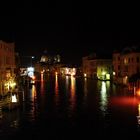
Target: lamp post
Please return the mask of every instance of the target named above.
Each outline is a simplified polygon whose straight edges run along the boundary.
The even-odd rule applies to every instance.
[[[33,56],[31,56],[31,68],[32,66],[32,59],[36,58]]]

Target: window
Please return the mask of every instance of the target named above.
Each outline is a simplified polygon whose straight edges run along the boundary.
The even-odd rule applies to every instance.
[[[124,64],[128,64],[128,59],[126,58],[124,58]]]
[[[137,63],[139,63],[139,57],[137,57]]]
[[[137,67],[137,73],[139,73],[140,71],[139,67]]]
[[[120,70],[120,65],[118,65],[118,70]]]
[[[124,69],[125,72],[128,72],[128,66],[125,66]]]
[[[113,58],[114,62],[116,59],[115,55]]]
[[[120,61],[120,57],[118,57],[118,61]]]

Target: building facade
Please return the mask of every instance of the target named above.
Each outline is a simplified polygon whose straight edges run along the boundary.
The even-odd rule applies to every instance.
[[[15,77],[14,71],[16,67],[15,62],[15,44],[13,43],[7,43],[1,40],[0,41],[0,86],[1,84],[0,89],[0,94],[3,94],[8,91],[10,85],[7,83],[8,81],[12,83],[12,76],[13,77]],[[9,81],[10,79],[11,81]]]
[[[110,59],[105,59],[97,57],[96,54],[91,54],[91,55],[84,57],[83,58],[83,73],[85,77],[91,77],[96,79],[105,80],[111,80],[112,76],[112,60]]]
[[[129,83],[129,78],[135,74],[140,73],[140,52],[137,48],[133,47],[135,48],[126,48],[124,49],[120,52],[114,52],[113,55],[113,63],[114,77],[114,81],[116,81],[118,83],[126,85]]]

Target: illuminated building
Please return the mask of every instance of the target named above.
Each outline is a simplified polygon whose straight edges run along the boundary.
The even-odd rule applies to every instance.
[[[108,59],[96,56],[96,54],[91,54],[91,55],[84,57],[83,58],[83,74],[85,78],[85,76],[87,77],[91,77],[96,79],[105,80],[111,80],[112,74],[112,60],[110,59]]]
[[[60,69],[60,73],[63,75],[71,76],[75,76],[76,74],[76,68],[72,67],[63,67],[61,68]]]
[[[120,52],[114,52],[113,55],[113,65],[114,73],[114,77],[113,77],[115,82],[122,84],[127,85],[129,81],[129,78],[135,74],[140,73],[140,52],[137,47],[129,47],[124,49]]]
[[[15,62],[15,44],[13,43],[7,43],[1,40],[0,41],[0,94],[3,94],[7,92],[9,86],[11,86],[8,84],[12,82],[14,77],[15,77],[14,71],[16,67]]]
[[[43,71],[43,72],[47,73],[51,73],[55,74],[55,72],[61,73],[58,71],[60,71],[61,63],[60,65],[61,59],[60,55],[56,54],[58,55],[54,55],[50,54],[46,51],[45,50],[41,57],[39,63],[38,61],[35,65],[35,71],[39,73]]]

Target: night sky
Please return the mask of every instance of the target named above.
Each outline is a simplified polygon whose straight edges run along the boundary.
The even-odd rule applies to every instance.
[[[138,11],[132,11],[134,12],[128,10],[124,12],[118,12],[118,8],[112,7],[112,8],[97,6],[92,3],[76,3],[64,2],[66,3],[58,2],[54,2],[50,3],[48,2],[44,3],[40,2],[36,3],[29,2],[27,3],[23,2],[23,3],[6,5],[6,10],[3,11],[1,15],[1,20],[0,24],[1,29],[0,34],[0,39],[8,41],[15,41],[16,45],[16,50],[22,55],[33,55],[37,56],[42,54],[45,49],[50,53],[59,53],[62,57],[63,61],[70,63],[76,63],[81,62],[81,57],[87,55],[90,53],[95,51],[103,55],[106,54],[110,54],[115,49],[119,49],[125,47],[125,46],[138,45],[140,44],[140,34],[137,28],[140,25],[138,15],[134,13]]]

